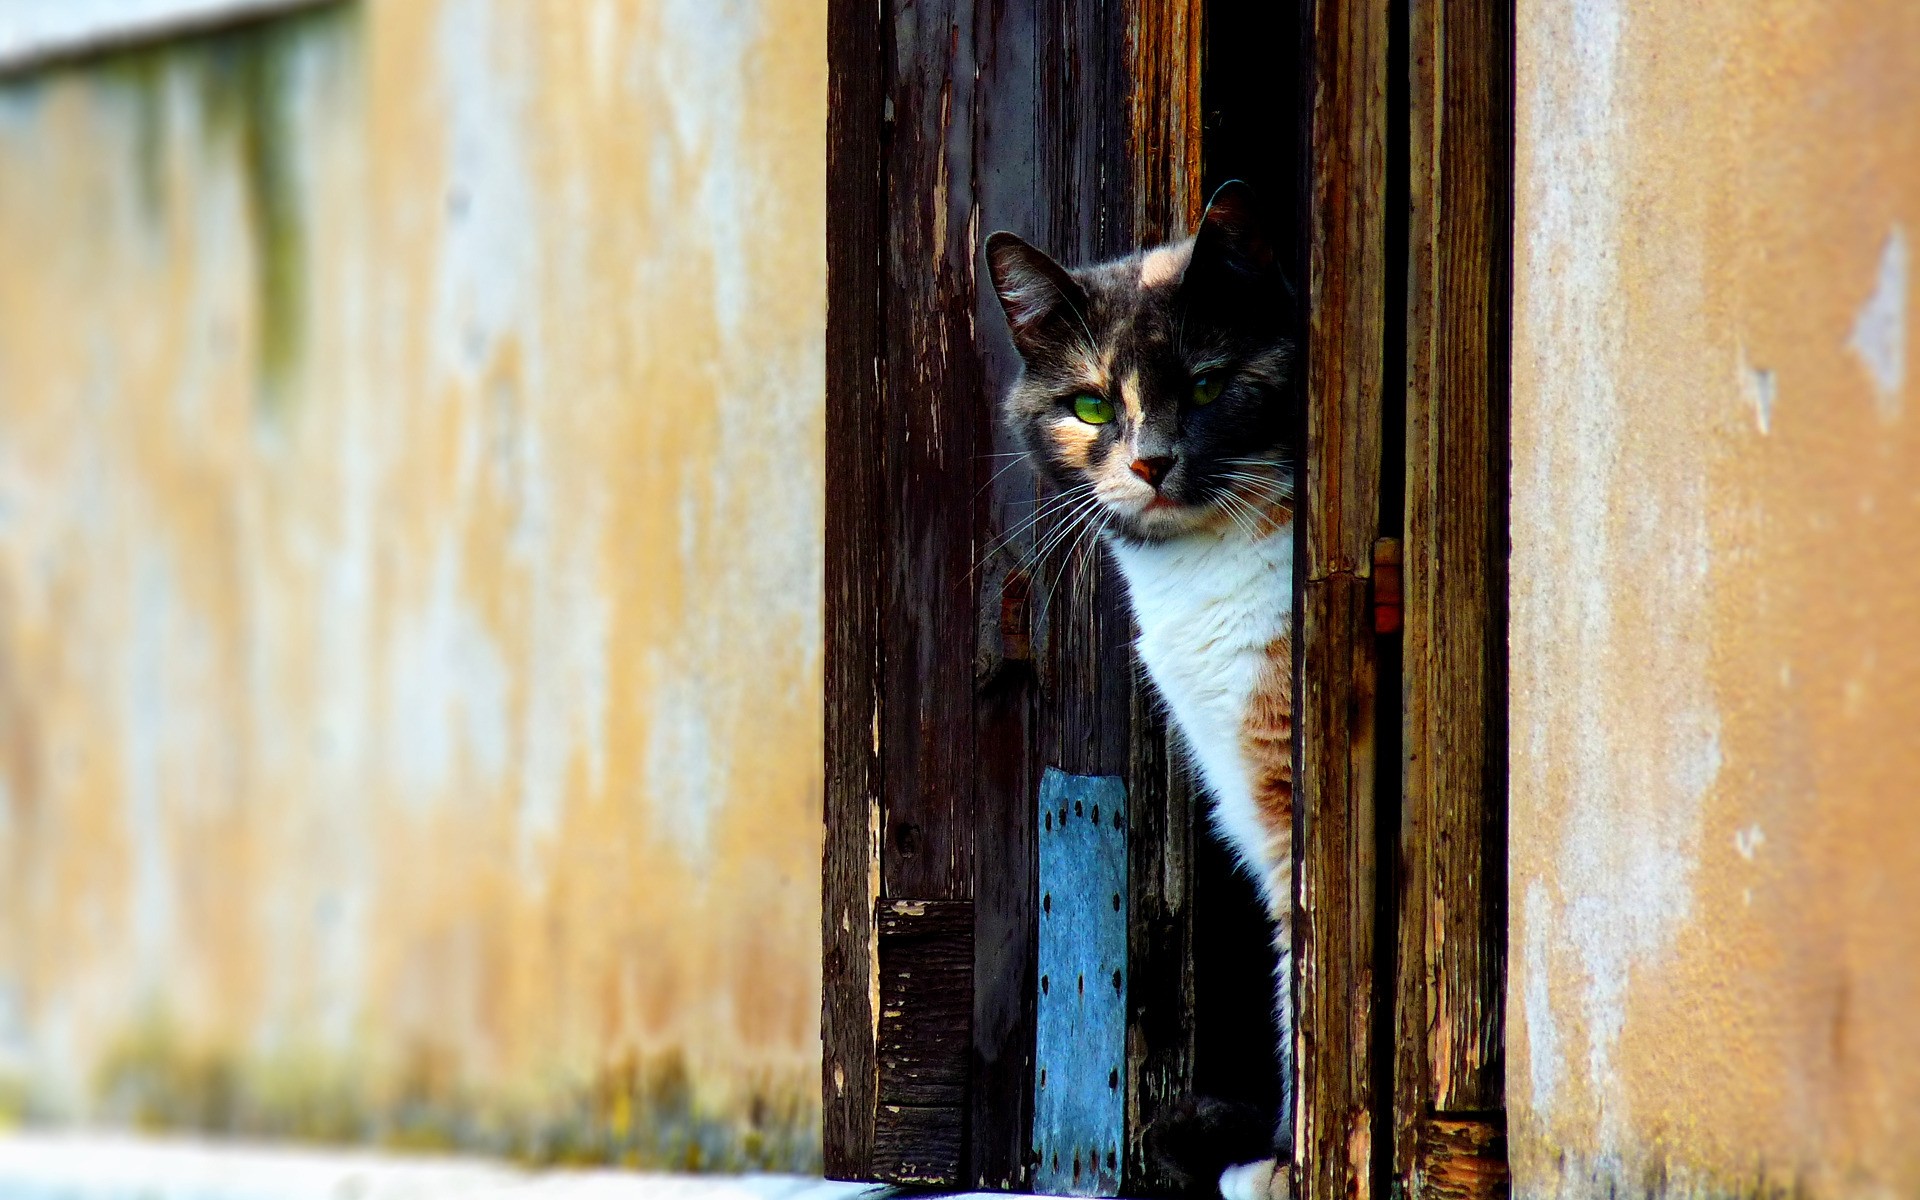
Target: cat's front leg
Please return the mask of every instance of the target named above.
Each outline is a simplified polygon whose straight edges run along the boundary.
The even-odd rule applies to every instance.
[[[1276,963],[1274,978],[1274,1007],[1280,1079],[1280,1106],[1273,1139],[1273,1157],[1227,1167],[1220,1176],[1219,1190],[1222,1200],[1290,1200],[1295,1108],[1295,1029],[1292,981],[1292,870],[1290,837],[1283,853],[1277,854],[1270,868],[1269,893]]]

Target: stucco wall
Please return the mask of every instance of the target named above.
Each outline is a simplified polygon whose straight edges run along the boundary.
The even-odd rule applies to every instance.
[[[809,1165],[817,1158],[823,291],[824,4],[816,0],[364,0],[0,79],[0,1118],[115,1119],[649,1162]]]
[[[1920,533],[1920,403],[1912,377],[1914,255],[1920,231],[1920,7],[1903,0],[1852,2],[1576,0],[1519,5],[1512,586],[1510,1101],[1518,1194],[1743,1194],[1798,1185],[1815,1195],[1910,1196],[1920,1175]]]

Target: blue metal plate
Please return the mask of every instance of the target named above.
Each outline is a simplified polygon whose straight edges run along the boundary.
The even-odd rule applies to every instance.
[[[1117,777],[1075,776],[1048,767],[1039,790],[1038,834],[1040,896],[1033,1146],[1040,1159],[1033,1176],[1033,1189],[1042,1194],[1109,1197],[1119,1195],[1124,1135],[1127,931],[1127,854],[1124,783]]]

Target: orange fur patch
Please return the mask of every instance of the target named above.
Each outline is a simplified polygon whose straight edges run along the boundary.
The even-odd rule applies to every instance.
[[[1062,453],[1062,458],[1068,465],[1078,469],[1084,469],[1090,466],[1090,452],[1099,439],[1098,427],[1078,421],[1063,421],[1053,423],[1049,431]]]
[[[1119,390],[1124,409],[1129,419],[1137,425],[1143,418],[1143,406],[1141,397],[1138,372],[1132,370],[1122,379]]]
[[[1241,748],[1251,768],[1253,798],[1276,866],[1275,875],[1290,884],[1294,804],[1292,663],[1290,638],[1282,636],[1267,644],[1267,660],[1251,696],[1240,732]],[[1291,903],[1290,886],[1275,889]]]

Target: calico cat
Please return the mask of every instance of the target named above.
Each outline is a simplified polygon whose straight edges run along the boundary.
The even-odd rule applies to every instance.
[[[1011,233],[992,234],[986,245],[990,273],[1025,368],[1004,399],[1003,417],[1035,466],[1068,496],[1062,507],[1096,523],[1128,589],[1138,631],[1137,650],[1210,794],[1213,825],[1262,887],[1279,956],[1274,1005],[1281,1049],[1282,1108],[1271,1157],[1229,1166],[1217,1178],[1225,1200],[1275,1200],[1286,1195],[1292,1134],[1292,846],[1293,814],[1291,654],[1293,473],[1288,448],[1291,299],[1245,184],[1227,183],[1216,193],[1192,239],[1071,271]]]

